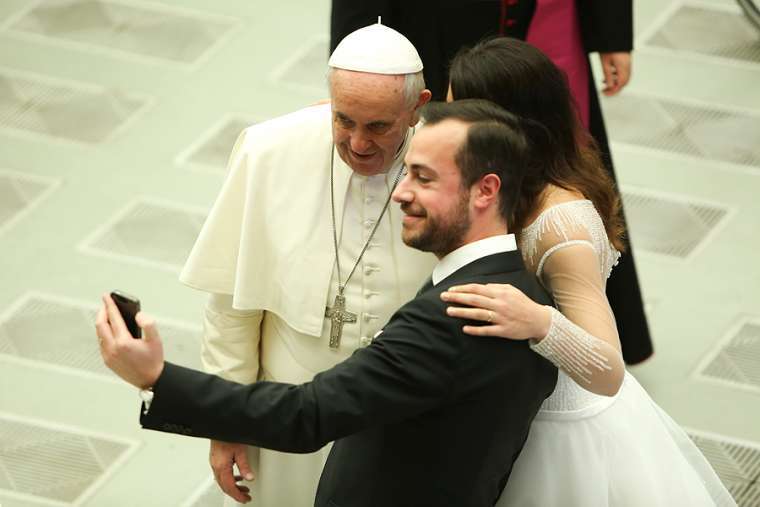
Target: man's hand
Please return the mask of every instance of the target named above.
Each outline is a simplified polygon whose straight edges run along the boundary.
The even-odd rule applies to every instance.
[[[238,485],[236,482],[244,479],[249,481],[253,480],[254,476],[249,465],[246,452],[247,446],[243,444],[237,444],[211,440],[210,445],[209,461],[217,483],[222,491],[239,503],[247,503],[252,499],[246,486]],[[233,464],[237,464],[240,475],[233,475]]]
[[[103,298],[103,305],[98,312],[96,322],[96,330],[99,341],[101,355],[106,366],[127,382],[141,389],[146,389],[154,385],[162,372],[164,365],[164,358],[161,340],[153,320],[141,312],[136,315],[136,321],[143,331],[143,339],[136,339],[130,334],[118,309],[110,296],[106,294]]]
[[[603,69],[605,86],[602,92],[607,96],[612,96],[618,93],[628,83],[631,73],[631,52],[613,52],[611,53],[600,53],[601,64]]]

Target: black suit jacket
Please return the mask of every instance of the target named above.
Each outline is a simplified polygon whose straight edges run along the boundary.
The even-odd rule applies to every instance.
[[[154,388],[155,397],[148,413],[140,418],[146,428],[253,445],[288,452],[312,452],[335,440],[320,481],[315,503],[319,507],[490,506],[496,502],[527,436],[531,422],[542,402],[554,389],[557,371],[550,363],[530,350],[527,342],[469,336],[460,331],[464,322],[447,316],[439,294],[452,285],[466,283],[511,283],[539,303],[550,304],[550,299],[531,274],[524,270],[518,251],[486,256],[464,267],[433,287],[424,288],[416,298],[399,309],[371,345],[355,352],[350,358],[299,386],[264,381],[245,386],[167,363]],[[298,481],[298,477],[282,477],[282,481]]]

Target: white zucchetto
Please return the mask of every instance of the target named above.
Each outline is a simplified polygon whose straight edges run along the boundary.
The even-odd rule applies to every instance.
[[[395,75],[416,73],[423,69],[423,64],[416,49],[404,35],[384,25],[377,23],[357,30],[346,36],[338,45],[332,54],[328,62],[328,67],[361,72]]]

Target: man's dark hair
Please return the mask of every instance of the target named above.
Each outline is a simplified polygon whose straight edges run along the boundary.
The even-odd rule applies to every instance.
[[[433,125],[448,119],[459,120],[470,124],[465,141],[455,155],[455,161],[461,172],[463,188],[470,188],[473,184],[484,176],[491,173],[496,174],[501,180],[499,209],[510,230],[514,221],[515,208],[520,194],[521,186],[530,158],[530,149],[522,120],[494,103],[481,99],[465,99],[449,103],[433,102],[423,107],[421,114],[424,124]]]

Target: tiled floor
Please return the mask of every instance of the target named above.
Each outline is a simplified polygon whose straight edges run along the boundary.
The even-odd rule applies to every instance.
[[[221,184],[227,154],[241,127],[323,99],[329,6],[328,0],[283,2],[265,9],[250,1],[143,0],[5,0],[0,3],[0,449],[0,506],[37,507],[42,505],[207,507],[219,505],[219,496],[209,478],[205,442],[138,430],[136,392],[119,382],[99,364],[91,320],[100,293],[116,287],[138,295],[161,322],[170,358],[197,367],[202,295],[179,284],[176,275]],[[603,101],[657,351],[648,363],[631,369],[658,402],[693,435],[742,506],[760,506],[760,271],[756,260],[760,212],[760,34],[753,32],[732,0],[637,0],[634,79],[622,96]]]

